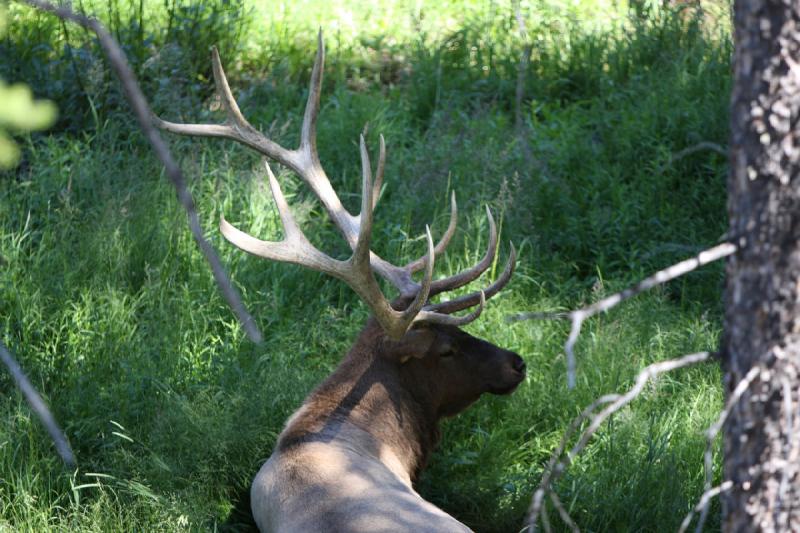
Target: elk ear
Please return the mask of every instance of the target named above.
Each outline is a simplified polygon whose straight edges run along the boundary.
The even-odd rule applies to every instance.
[[[384,339],[382,346],[382,351],[384,356],[404,363],[411,358],[422,358],[429,352],[437,337],[436,332],[430,329],[413,329],[406,332],[401,340]]]

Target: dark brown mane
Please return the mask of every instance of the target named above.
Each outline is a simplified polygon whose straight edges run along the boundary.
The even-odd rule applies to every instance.
[[[361,333],[356,342],[337,369],[309,395],[297,417],[292,419],[280,437],[276,448],[286,453],[300,444],[311,442],[329,442],[335,438],[342,424],[352,424],[374,438],[376,454],[379,443],[390,443],[403,462],[411,466],[410,473],[412,480],[425,467],[428,457],[440,440],[437,412],[431,405],[423,383],[409,383],[408,374],[399,362],[385,358],[378,347],[385,335],[376,322],[371,320]]]

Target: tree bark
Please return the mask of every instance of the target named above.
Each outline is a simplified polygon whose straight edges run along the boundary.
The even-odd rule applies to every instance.
[[[735,30],[734,87],[732,97],[730,170],[728,179],[730,234],[740,248],[727,263],[726,312],[722,354],[728,395],[753,366],[764,368],[731,412],[724,439],[724,478],[733,481],[733,489],[722,496],[723,531],[800,531],[800,221],[800,135],[797,130],[800,103],[800,5],[796,0],[735,0]]]

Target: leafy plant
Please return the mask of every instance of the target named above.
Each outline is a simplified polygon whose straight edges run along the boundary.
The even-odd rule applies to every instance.
[[[0,170],[10,168],[18,162],[20,156],[19,149],[8,133],[20,133],[44,129],[52,125],[56,116],[56,108],[52,102],[34,100],[31,90],[24,84],[7,85],[0,77]],[[5,33],[7,12],[4,4],[0,3],[0,38]]]

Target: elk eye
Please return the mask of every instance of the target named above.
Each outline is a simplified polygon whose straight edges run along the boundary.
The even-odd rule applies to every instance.
[[[446,358],[447,357],[452,357],[456,355],[456,351],[452,349],[449,349],[441,354],[440,357]]]

